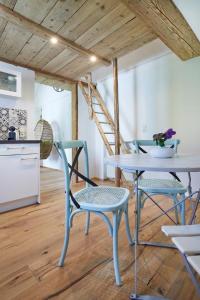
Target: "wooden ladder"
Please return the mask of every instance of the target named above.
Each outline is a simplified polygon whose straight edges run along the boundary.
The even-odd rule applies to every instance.
[[[99,131],[109,155],[114,155],[115,139],[116,134],[115,125],[113,120],[105,104],[105,103],[96,87],[92,82],[85,83],[85,82],[80,81],[79,86],[88,105],[90,108],[92,105],[92,116]],[[130,152],[123,139],[121,135],[120,136],[120,146],[121,152],[125,154],[130,153]],[[109,139],[112,138],[112,140]]]

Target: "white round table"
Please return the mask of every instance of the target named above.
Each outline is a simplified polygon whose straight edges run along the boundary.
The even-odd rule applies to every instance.
[[[137,191],[138,185],[138,176],[139,172],[143,171],[160,172],[174,172],[172,173],[181,172],[200,172],[200,155],[183,155],[177,154],[172,158],[153,158],[148,154],[122,154],[120,155],[114,155],[109,157],[105,159],[105,163],[114,167],[117,167],[126,170],[130,172],[136,172],[136,189]],[[137,222],[136,220],[135,233],[135,279],[135,293],[131,295],[130,299],[150,299],[163,299],[162,297],[158,297],[147,295],[137,295],[137,247],[138,243],[137,230]],[[143,242],[139,244],[157,246],[164,246],[159,243]],[[138,193],[136,192],[136,200],[135,217],[137,220],[138,202]],[[165,247],[170,247],[169,245],[165,245]],[[199,198],[199,192],[198,195]]]
[[[174,175],[178,172],[185,172],[189,173],[189,182],[188,189],[190,196],[192,193],[190,172],[200,172],[200,155],[182,154],[183,155],[177,154],[171,158],[154,158],[147,154],[122,154],[120,155],[114,155],[110,156],[105,159],[105,163],[114,167],[117,167],[132,173],[136,173],[136,190],[138,186],[138,178],[141,174],[140,172],[144,171],[157,172],[171,172],[172,175]],[[142,242],[141,244],[149,245],[154,246],[163,246],[167,247],[170,245],[165,245],[160,243]],[[135,211],[137,212],[138,201],[137,196],[137,191],[136,194],[136,207]],[[138,244],[138,235],[135,236]]]
[[[139,171],[172,172],[200,172],[200,155],[176,155],[172,158],[153,158],[148,154],[122,154],[120,155],[114,155],[109,157],[105,159],[105,163],[114,167],[118,167],[122,169],[126,169],[131,172],[132,171]]]

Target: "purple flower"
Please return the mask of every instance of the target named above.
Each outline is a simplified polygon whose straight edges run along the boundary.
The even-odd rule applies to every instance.
[[[172,138],[172,136],[176,134],[176,132],[171,128],[170,128],[164,133],[165,137],[165,140]]]

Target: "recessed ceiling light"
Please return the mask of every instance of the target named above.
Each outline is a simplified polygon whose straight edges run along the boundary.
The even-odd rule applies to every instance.
[[[58,41],[59,40],[55,37],[52,37],[50,40],[52,44],[56,44]]]
[[[97,57],[95,55],[91,55],[93,56],[90,56],[90,61],[92,62],[96,62],[97,61]]]

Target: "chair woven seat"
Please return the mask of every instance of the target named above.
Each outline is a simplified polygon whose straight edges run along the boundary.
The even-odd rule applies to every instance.
[[[149,192],[159,192],[165,193],[163,192],[169,193],[169,192],[171,189],[173,193],[184,193],[186,192],[186,188],[179,182],[175,180],[165,179],[157,179],[151,178],[153,179],[140,179],[138,183],[138,188],[146,191]]]
[[[124,188],[105,186],[100,186],[96,187],[90,187],[83,189],[80,191],[74,194],[74,196],[76,200],[81,206],[81,208],[85,208],[89,205],[91,209],[91,207],[105,210],[111,208],[115,207],[119,207],[128,201],[129,192],[128,190]]]

